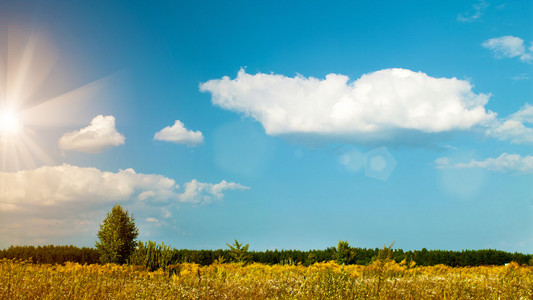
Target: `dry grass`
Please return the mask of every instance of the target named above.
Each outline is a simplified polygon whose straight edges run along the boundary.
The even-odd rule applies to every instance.
[[[378,261],[368,266],[341,266],[335,263],[318,263],[308,267],[252,264],[245,266],[234,264],[218,264],[202,267],[196,264],[181,264],[175,266],[172,272],[162,270],[150,272],[134,266],[101,265],[83,265],[68,263],[64,266],[38,265],[12,260],[0,260],[0,299],[533,299],[533,267],[516,265],[463,268],[453,268],[445,266],[417,267],[391,261]]]

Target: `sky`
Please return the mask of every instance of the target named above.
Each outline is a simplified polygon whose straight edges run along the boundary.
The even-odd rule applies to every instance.
[[[114,204],[119,204],[133,214],[142,241],[152,240],[185,249],[221,249],[235,239],[250,244],[250,249],[325,249],[345,240],[355,247],[375,248],[394,242],[395,249],[492,249],[533,253],[533,9],[532,1],[128,1],[0,1],[0,249],[15,245],[71,245],[93,247],[99,226]]]

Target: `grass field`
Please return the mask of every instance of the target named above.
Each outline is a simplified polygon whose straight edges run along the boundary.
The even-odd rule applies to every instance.
[[[308,267],[303,266],[250,264],[245,266],[237,264],[214,264],[207,266],[186,263],[172,266],[169,270],[150,272],[138,266],[100,265],[80,265],[72,262],[63,265],[36,265],[21,261],[0,259],[0,299],[533,299],[533,268],[512,263],[506,266],[486,266],[466,268],[455,268],[439,265],[430,267],[410,266],[392,261],[377,261],[367,266],[350,265],[342,266],[332,262],[318,263]]]

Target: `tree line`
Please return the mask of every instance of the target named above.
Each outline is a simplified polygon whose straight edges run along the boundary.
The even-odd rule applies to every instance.
[[[63,264],[67,262],[77,262],[81,264],[95,264],[99,262],[100,254],[96,249],[84,247],[80,248],[75,246],[61,246],[48,245],[44,246],[12,246],[6,249],[0,251],[0,259],[17,259],[30,261],[36,264]]]
[[[429,250],[425,249],[405,251],[398,249],[391,249],[393,259],[398,262],[405,260],[409,262],[414,261],[417,265],[430,266],[440,264],[456,267],[487,265],[503,265],[512,261],[522,264],[533,263],[532,256],[520,253],[511,253],[494,249],[453,251],[445,250]],[[378,255],[380,248],[362,248],[350,246],[350,254],[344,258],[339,253],[338,248],[332,247],[322,250],[281,250],[247,251],[246,262],[253,262],[271,265],[278,264],[299,264],[308,265],[318,262],[335,260],[339,263],[369,265]],[[100,254],[97,249],[84,247],[47,245],[49,246],[13,246],[0,251],[0,258],[29,260],[38,264],[63,264],[67,262],[76,262],[82,264],[91,264],[100,263]],[[229,249],[201,250],[175,249],[167,246],[167,249],[153,252],[161,256],[167,256],[166,260],[169,265],[187,262],[203,265],[209,265],[215,262],[230,262],[234,260]],[[132,256],[136,255],[134,251]]]
[[[533,255],[518,253],[511,253],[494,249],[453,251],[445,250],[426,250],[404,251],[400,249],[392,249],[392,245],[381,248],[369,248],[351,247],[347,241],[339,241],[337,247],[332,247],[322,250],[282,250],[248,251],[249,245],[240,243],[236,240],[231,244],[227,244],[229,249],[207,250],[198,250],[176,249],[169,246],[150,241],[144,243],[136,240],[138,233],[133,216],[116,204],[101,225],[98,234],[98,240],[94,248],[80,248],[73,246],[12,246],[8,249],[0,250],[0,258],[29,260],[34,263],[45,264],[63,264],[67,262],[76,262],[82,264],[108,263],[141,265],[153,270],[187,262],[205,265],[228,262],[293,265],[300,264],[307,266],[318,262],[335,261],[340,264],[352,264],[367,265],[378,259],[385,252],[389,258],[399,263],[404,260],[408,263],[414,262],[418,265],[429,266],[440,264],[455,267],[490,265],[503,265],[512,261],[522,264],[528,264],[533,265]]]

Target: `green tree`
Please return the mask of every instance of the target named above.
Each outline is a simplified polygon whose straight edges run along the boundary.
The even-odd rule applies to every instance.
[[[378,265],[384,265],[384,264],[393,260],[393,256],[394,252],[393,252],[392,248],[395,242],[394,241],[388,246],[384,245],[380,250],[379,248],[378,254],[372,258],[372,262],[374,263],[378,263]]]
[[[119,205],[115,205],[100,226],[98,234],[99,241],[96,242],[96,248],[100,254],[100,263],[111,263],[124,264],[135,249],[137,244],[136,239],[138,235],[138,229],[135,225],[133,215],[129,215],[128,211],[126,211]]]
[[[249,246],[249,244],[244,245],[241,243],[239,243],[235,238],[233,246],[227,243],[226,243],[230,250],[229,254],[233,261],[241,263],[241,262],[245,262],[248,258],[248,253],[247,253]]]
[[[351,263],[355,256],[354,249],[350,246],[348,242],[340,240],[337,247],[336,252],[335,259],[338,264],[342,264],[342,265]]]

